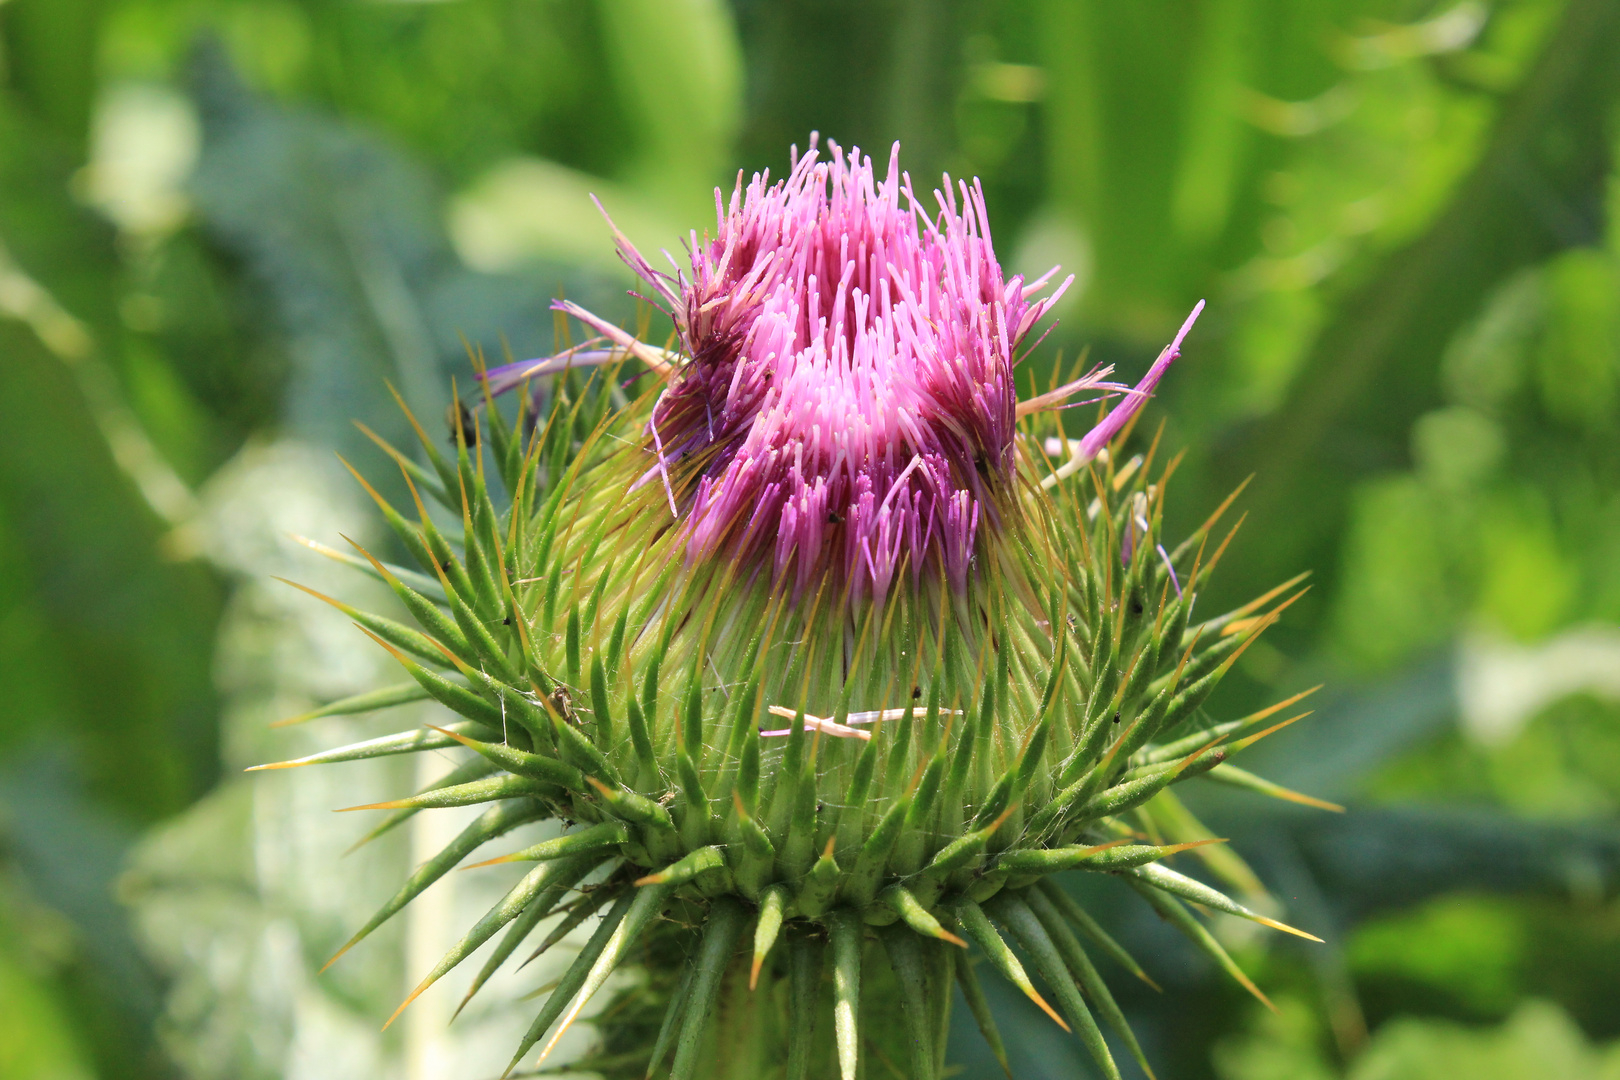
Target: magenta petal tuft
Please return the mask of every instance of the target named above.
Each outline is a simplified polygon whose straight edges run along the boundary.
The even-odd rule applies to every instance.
[[[781,182],[759,175],[722,205],[715,238],[694,246],[689,275],[661,275],[633,253],[625,255],[661,296],[680,290],[673,314],[689,360],[654,410],[664,468],[701,455],[701,472],[684,508],[689,557],[721,553],[762,562],[802,591],[830,572],[856,595],[883,597],[904,564],[941,571],[958,587],[965,583],[979,525],[994,515],[992,491],[1011,482],[1017,403],[1012,373],[1014,349],[1056,299],[1030,301],[1021,277],[1006,281],[992,250],[982,191],[976,182],[934,193],[934,214],[921,205],[898,164],[898,144],[880,180],[871,158],[829,143],[830,161],[813,144]]]
[[[1056,269],[1031,282],[1005,276],[994,255],[981,185],[946,181],[927,208],[917,197],[893,147],[881,180],[871,158],[829,142],[825,161],[814,137],[782,181],[757,173],[744,189],[741,173],[728,202],[717,188],[715,237],[692,238],[689,270],[661,273],[615,229],[621,257],[671,310],[685,362],[568,302],[553,305],[592,327],[594,348],[498,368],[489,375],[496,392],[530,378],[631,353],[668,381],[646,427],[649,467],[637,484],[660,484],[684,532],[687,558],[726,557],[764,568],[801,594],[827,580],[839,591],[881,601],[906,565],[912,577],[933,572],[961,589],[972,572],[981,529],[999,523],[998,498],[1013,486],[1018,417],[1067,404],[1083,390],[1124,397],[1077,446],[1068,470],[1095,456],[1151,396],[1203,306],[1202,301],[1135,389],[1107,381],[1108,367],[1020,404],[1013,378],[1016,351],[1072,282],[1039,299]]]

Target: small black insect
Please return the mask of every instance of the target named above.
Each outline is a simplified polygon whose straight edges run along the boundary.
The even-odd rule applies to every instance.
[[[1121,722],[1121,712],[1117,710],[1112,720],[1113,723],[1117,724]]]
[[[568,724],[579,726],[579,721],[572,707],[572,696],[566,686],[558,684],[549,696],[551,704]]]
[[[502,626],[511,626],[511,618],[512,617],[508,616],[502,619]]]
[[[1133,598],[1130,603],[1130,608],[1133,615],[1141,615],[1144,611],[1144,607],[1140,600]]]
[[[911,695],[913,700],[921,699],[922,693],[920,686],[914,686]]]
[[[836,512],[829,511],[827,517],[827,523],[832,524],[841,524],[845,519]]]
[[[465,402],[458,399],[448,407],[446,416],[449,430],[449,442],[452,447],[459,446],[458,433],[465,440],[469,448],[476,447],[479,436],[479,428],[472,410]]]

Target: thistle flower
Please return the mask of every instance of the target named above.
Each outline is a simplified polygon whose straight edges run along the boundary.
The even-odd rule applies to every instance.
[[[1238,610],[1195,624],[1192,608],[1231,533],[1209,554],[1205,543],[1230,501],[1172,551],[1158,537],[1169,466],[1153,474],[1157,445],[1123,463],[1117,455],[1141,406],[1177,356],[1198,309],[1134,389],[1098,367],[1019,402],[1014,388],[1021,350],[1066,286],[1005,278],[994,256],[981,188],[947,182],[925,207],[892,156],[881,181],[870,158],[812,144],[779,183],[762,174],[717,202],[715,237],[690,237],[689,266],[660,273],[620,235],[619,252],[674,322],[673,349],[658,348],[568,302],[556,305],[596,333],[579,348],[485,372],[480,408],[453,410],[456,455],[448,459],[418,424],[427,468],[385,445],[412,487],[416,522],[376,499],[421,572],[364,559],[397,592],[417,627],[340,605],[408,670],[413,682],[326,707],[325,716],[431,697],[463,718],[264,768],[465,746],[473,753],[447,780],[394,803],[384,830],[423,808],[489,806],[353,937],[351,947],[473,851],[533,821],[563,819],[567,832],[493,860],[537,864],[425,978],[411,998],[508,927],[467,997],[548,917],[567,930],[600,913],[594,935],[540,1009],[512,1065],[543,1040],[542,1059],[619,964],[643,963],[650,981],[619,1004],[595,1066],[611,1074],[754,1077],[776,1068],[771,1040],[785,1039],[788,1080],[838,1071],[853,1080],[865,1045],[909,1062],[913,1077],[939,1076],[953,980],[999,1056],[1002,1046],[965,952],[970,944],[1118,1076],[1100,1025],[1148,1067],[1082,940],[1145,979],[1142,969],[1051,878],[1064,870],[1114,873],[1258,995],[1185,901],[1295,932],[1162,861],[1194,848],[1214,875],[1252,892],[1254,876],[1176,801],[1171,785],[1198,776],[1305,802],[1225,760],[1280,725],[1228,742],[1299,699],[1219,723],[1201,709],[1222,674],[1293,599],[1290,582]],[[1064,433],[1065,408],[1106,397],[1113,407],[1079,439]],[[426,511],[424,493],[461,519],[461,536],[446,536]],[[521,388],[515,422],[498,409],[497,394]]]

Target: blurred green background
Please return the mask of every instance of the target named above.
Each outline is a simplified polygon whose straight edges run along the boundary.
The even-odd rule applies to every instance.
[[[555,340],[547,300],[562,292],[617,317],[632,311],[591,191],[644,249],[677,248],[739,169],[780,171],[810,131],[881,154],[897,138],[919,188],[945,171],[983,177],[1002,261],[1027,272],[1061,262],[1079,278],[1045,354],[1091,352],[1136,376],[1199,297],[1210,304],[1150,414],[1189,455],[1176,480],[1173,529],[1189,529],[1248,474],[1247,521],[1209,601],[1211,612],[1309,568],[1315,586],[1224,686],[1218,710],[1243,710],[1324,681],[1315,716],[1253,750],[1255,772],[1350,807],[1342,816],[1207,788],[1188,803],[1252,862],[1288,918],[1328,939],[1319,947],[1216,925],[1278,1007],[1272,1014],[1103,883],[1083,887],[1163,988],[1118,985],[1164,1080],[1620,1078],[1620,133],[1620,3],[1615,0],[442,0],[0,0],[0,1079],[495,1076],[534,979],[446,1030],[447,1006],[379,1036],[375,1028],[481,893],[462,885],[326,977],[314,973],[428,836],[338,858],[364,826],[326,811],[409,786],[397,766],[240,778],[240,767],[399,726],[397,717],[270,731],[266,723],[368,685],[384,670],[338,616],[268,579],[280,573],[353,598],[363,586],[293,541],[376,529],[332,451],[380,475],[383,459],[348,421],[399,434],[387,379],[425,416],[442,417],[451,378],[471,379],[464,343],[538,356]],[[1019,1078],[1091,1075],[1080,1051],[1020,999],[996,997]],[[969,1079],[1000,1075],[967,1021],[951,1051]]]

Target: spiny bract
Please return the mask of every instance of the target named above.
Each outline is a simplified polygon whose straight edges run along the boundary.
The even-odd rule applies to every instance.
[[[548,916],[563,916],[546,944],[598,913],[595,932],[537,1014],[512,1064],[548,1035],[541,1059],[619,964],[641,962],[650,980],[621,1003],[593,1066],[611,1074],[649,1075],[668,1059],[671,1076],[856,1075],[862,1051],[909,1056],[911,1077],[940,1076],[953,981],[1005,1064],[966,946],[1081,1038],[1107,1076],[1119,1075],[1096,1017],[1148,1068],[1083,943],[1146,975],[1050,877],[1067,869],[1115,874],[1258,995],[1185,902],[1288,929],[1161,861],[1193,847],[1216,875],[1252,892],[1253,876],[1176,801],[1169,786],[1197,775],[1303,800],[1225,762],[1267,731],[1228,742],[1292,702],[1217,724],[1200,707],[1241,652],[1287,605],[1286,585],[1236,611],[1194,623],[1194,600],[1226,545],[1206,546],[1220,512],[1172,551],[1158,537],[1168,467],[1154,475],[1155,451],[1119,461],[1132,419],[1176,355],[1197,311],[1136,389],[1115,385],[1098,369],[1019,402],[1013,385],[1021,344],[1055,300],[996,265],[980,188],[949,183],[927,212],[892,158],[882,181],[859,151],[822,161],[814,142],[781,183],[759,176],[718,204],[717,236],[692,240],[689,273],[659,274],[620,236],[620,252],[675,321],[674,349],[657,348],[571,304],[558,304],[598,335],[561,355],[488,371],[478,407],[453,409],[453,457],[417,426],[428,467],[387,447],[415,495],[415,522],[376,498],[420,572],[364,561],[395,590],[417,627],[339,605],[406,668],[413,682],[324,707],[327,716],[431,697],[463,718],[279,764],[283,767],[464,746],[475,753],[438,785],[391,804],[390,827],[422,808],[489,807],[352,938],[351,947],[478,848],[527,823],[562,818],[567,832],[497,860],[537,864],[425,978],[412,998],[506,927],[468,998]],[[1082,391],[1119,400],[1083,438],[1066,437],[1061,409]],[[424,494],[460,520],[461,536],[445,535],[425,509]],[[861,1024],[896,1002],[904,1024]],[[520,390],[515,421],[496,406],[508,390]],[[831,1011],[833,1039],[817,1039],[818,1015]]]

